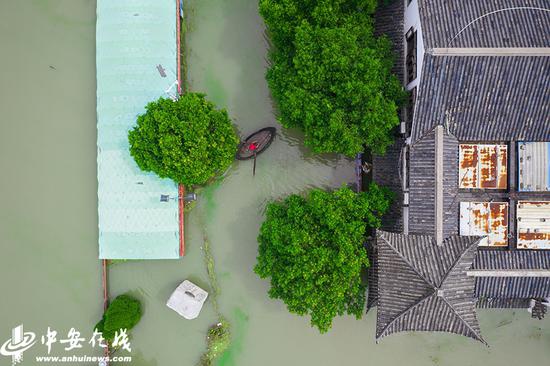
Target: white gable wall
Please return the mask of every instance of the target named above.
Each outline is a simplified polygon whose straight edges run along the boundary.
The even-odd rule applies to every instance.
[[[411,27],[416,30],[417,34],[417,78],[406,85],[406,89],[410,90],[417,86],[420,80],[423,60],[424,53],[425,51],[422,33],[420,21],[419,9],[418,4],[418,0],[412,0],[410,4],[407,6],[408,0],[399,0],[401,1],[405,1],[405,12],[404,17],[403,38],[405,38],[405,35]],[[405,43],[406,46],[406,40]]]

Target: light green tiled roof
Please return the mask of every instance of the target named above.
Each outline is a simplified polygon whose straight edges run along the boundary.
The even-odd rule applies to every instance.
[[[179,257],[179,226],[177,201],[160,202],[161,193],[176,197],[178,193],[177,186],[171,181],[141,172],[129,154],[127,133],[135,125],[136,117],[143,112],[146,103],[167,95],[166,90],[177,80],[176,5],[175,0],[98,0],[96,39],[98,157],[99,257],[111,259],[147,259]],[[156,67],[160,64],[165,69],[166,77],[162,77]]]

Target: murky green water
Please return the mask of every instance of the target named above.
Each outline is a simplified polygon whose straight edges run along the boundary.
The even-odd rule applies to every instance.
[[[22,323],[27,331],[42,333],[50,326],[65,334],[72,327],[88,332],[100,314],[101,307],[97,239],[97,206],[95,101],[95,3],[91,1],[36,1],[0,1],[0,241],[0,343],[11,337],[11,328]],[[32,364],[32,357],[36,347],[25,353],[25,364]],[[0,365],[8,365],[11,359],[0,355]],[[92,353],[89,349],[75,354]]]
[[[309,320],[289,314],[282,303],[267,299],[268,284],[252,274],[257,248],[256,238],[267,201],[314,187],[335,187],[353,179],[352,163],[335,156],[315,156],[303,147],[299,132],[280,131],[269,151],[259,157],[256,177],[252,177],[252,162],[236,162],[223,181],[200,193],[198,206],[186,216],[186,257],[179,261],[130,262],[114,265],[110,272],[112,296],[129,291],[144,301],[144,317],[132,334],[133,365],[194,365],[203,351],[206,328],[217,319],[209,302],[197,320],[187,322],[163,304],[180,281],[187,278],[207,288],[208,284],[201,248],[204,233],[209,237],[222,291],[219,300],[221,311],[232,321],[234,336],[232,348],[219,360],[219,366],[340,365],[445,365],[452,366],[550,364],[550,321],[533,321],[525,311],[479,311],[482,333],[490,345],[489,349],[468,339],[445,334],[404,334],[388,337],[379,345],[374,344],[375,312],[358,321],[350,317],[338,318],[329,334],[320,335],[309,324]],[[48,325],[64,333],[72,326],[87,332],[101,314],[99,263],[97,259],[95,76],[95,1],[78,0],[0,1],[0,41],[3,49],[0,64],[1,111],[0,128],[0,280],[0,342],[9,338],[12,327],[22,322],[28,330],[43,332]],[[275,125],[272,106],[264,79],[266,50],[262,23],[257,13],[257,0],[193,0],[190,4],[189,73],[191,90],[204,91],[218,104],[227,108],[243,136],[263,126]],[[24,364],[32,364],[33,351],[29,351]],[[9,364],[9,358],[1,357],[0,365]],[[89,347],[78,354],[91,354]]]

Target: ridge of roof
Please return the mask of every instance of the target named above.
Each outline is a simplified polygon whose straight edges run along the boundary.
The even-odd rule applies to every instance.
[[[409,235],[378,230],[376,234],[380,240],[380,248],[385,247],[389,249],[378,251],[387,258],[381,262],[391,263],[391,255],[398,256],[400,264],[396,262],[391,266],[392,270],[398,270],[402,266],[402,273],[413,273],[423,282],[413,281],[403,285],[404,290],[409,285],[409,292],[404,297],[400,297],[400,284],[395,281],[387,285],[393,285],[389,291],[384,291],[384,280],[392,282],[384,272],[379,274],[379,297],[383,300],[379,303],[378,310],[376,341],[390,334],[401,331],[447,331],[466,336],[487,344],[481,335],[475,314],[474,279],[466,276],[466,269],[471,266],[477,251],[477,247],[480,237],[469,237],[454,235],[446,238],[441,246],[436,245],[432,236],[422,235]],[[430,245],[434,251],[427,252],[425,257],[428,261],[424,266],[440,272],[440,279],[438,283],[432,282],[436,277],[428,279],[417,266],[411,262],[411,258],[400,251],[416,245],[418,240],[426,245]],[[424,320],[423,312],[441,309],[441,305],[447,308],[442,319]],[[456,290],[457,284],[461,289],[464,285],[471,286],[471,296],[466,292]],[[424,288],[410,287],[411,283],[428,285]],[[387,305],[392,310],[388,312],[383,309]],[[399,242],[406,247],[400,248]],[[385,271],[382,265],[379,270]],[[395,309],[400,312],[395,314]]]
[[[466,255],[473,254],[470,252],[474,251],[477,252],[477,249],[479,242],[483,237],[476,236],[472,236],[466,237],[463,236],[459,238],[467,238],[471,240],[467,245],[463,251],[457,258],[443,279],[440,286],[441,287],[443,286],[451,273],[455,270],[459,263],[463,260]],[[444,293],[442,299],[451,309],[466,325],[476,336],[476,339],[480,341],[486,345],[488,345],[481,335],[479,331],[475,329],[470,323],[463,318],[449,302]],[[472,260],[472,264],[475,259],[476,253],[474,253],[474,257]],[[475,285],[475,280],[473,281]]]
[[[472,241],[470,241],[462,252],[456,259],[444,276],[442,279],[440,284],[439,285],[439,289],[444,284],[450,273],[454,270],[457,265],[464,257],[468,252],[475,245],[477,249],[477,246],[480,240],[484,238],[486,236],[459,236],[457,237],[463,238],[467,238]],[[448,245],[447,241],[451,241],[451,237],[447,237],[444,242],[443,245]]]
[[[422,274],[420,272],[413,263],[411,263],[409,259],[402,255],[402,253],[394,246],[390,243],[390,241],[380,234],[381,235],[380,237],[406,264],[408,264],[411,269],[417,274],[419,278],[423,280],[426,284],[435,289],[436,285],[434,284],[429,280]],[[379,235],[379,233],[386,233],[388,232],[381,231],[377,231],[377,235]],[[425,235],[426,238],[431,238],[427,235]],[[421,235],[416,235],[419,236]]]
[[[391,326],[401,319],[404,315],[408,313],[413,309],[417,307],[428,299],[432,297],[435,293],[435,289],[434,288],[434,292],[429,293],[415,302],[414,304],[409,307],[405,309],[399,314],[391,321],[379,331],[377,329],[376,340],[377,342],[386,335],[384,334],[389,328]]]
[[[500,56],[504,57],[509,56],[537,56],[541,57],[550,56],[550,47],[512,47],[504,48],[482,47],[470,47],[466,48],[456,47],[452,48],[438,47],[438,48],[425,49],[425,53],[435,56]]]
[[[470,324],[469,322],[465,320],[447,300],[443,295],[441,299],[450,309],[466,326],[476,337],[474,338],[487,346],[488,346],[488,344],[481,335],[479,331],[475,330]]]

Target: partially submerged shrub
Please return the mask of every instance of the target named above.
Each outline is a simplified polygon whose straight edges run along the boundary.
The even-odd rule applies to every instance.
[[[200,366],[208,366],[212,365],[213,361],[216,359],[227,350],[229,346],[231,341],[230,328],[229,324],[226,320],[222,318],[218,323],[210,327],[208,331],[207,338],[207,350],[201,358],[200,362]]]
[[[125,294],[117,297],[111,302],[100,321],[95,327],[98,331],[102,332],[103,337],[108,341],[113,341],[116,332],[120,332],[121,329],[125,329],[130,330],[138,323],[141,318],[141,305],[139,300]]]

